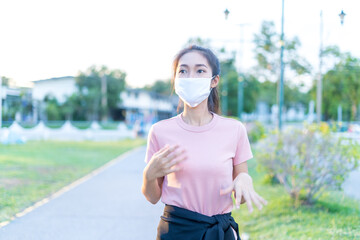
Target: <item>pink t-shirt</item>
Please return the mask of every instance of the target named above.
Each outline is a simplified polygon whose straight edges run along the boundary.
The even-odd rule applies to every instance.
[[[230,193],[225,195],[220,195],[220,190],[230,186],[233,180],[233,166],[244,162],[253,157],[246,130],[243,124],[237,120],[221,116],[212,112],[213,116],[212,120],[207,124],[200,126],[188,125],[182,118],[182,113],[171,118],[160,121],[152,125],[149,132],[145,160],[147,164],[154,153],[158,151],[167,144],[179,144],[181,148],[186,148],[188,159],[180,163],[183,169],[165,176],[162,189],[161,201],[165,204],[174,205],[209,216],[231,212],[233,205]]]

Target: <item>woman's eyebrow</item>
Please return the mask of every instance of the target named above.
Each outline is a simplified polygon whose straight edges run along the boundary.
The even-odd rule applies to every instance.
[[[198,67],[202,67],[209,68],[204,64],[197,64],[194,66]]]
[[[203,67],[208,68],[205,64],[196,64],[195,67]],[[178,67],[188,67],[186,68],[190,67],[186,64],[182,64]]]

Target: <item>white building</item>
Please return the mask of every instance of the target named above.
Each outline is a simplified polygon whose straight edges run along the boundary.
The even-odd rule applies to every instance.
[[[43,101],[45,96],[47,95],[51,95],[55,97],[58,101],[60,103],[64,103],[67,97],[71,95],[73,95],[71,94],[77,91],[77,89],[75,83],[75,78],[71,76],[65,76],[67,77],[62,77],[46,79],[42,80],[33,81],[34,85],[33,86],[32,97],[33,95],[33,100]]]
[[[176,114],[176,109],[178,98],[177,96],[164,96],[154,92],[150,92],[142,89],[131,89],[129,88],[120,94],[120,97],[122,101],[118,106],[118,108],[121,112],[121,114],[126,122],[131,125],[139,120],[143,124],[151,124],[160,120],[170,118]]]
[[[18,88],[12,88],[5,86],[0,86],[2,88],[0,92],[1,92],[1,99],[5,100],[6,99],[9,97],[20,97],[20,92],[22,91]]]
[[[176,106],[173,104],[177,104],[178,98],[177,96],[170,97],[168,96],[163,96],[154,92],[150,92],[142,89],[134,89],[128,88],[120,94],[121,103],[118,105],[118,109],[114,110],[112,113],[114,120],[125,120],[132,125],[137,119],[145,120],[145,122],[150,122],[170,117],[173,115],[176,110]],[[55,78],[33,81],[34,83],[32,95],[36,106],[38,105],[36,102],[42,102],[45,96],[50,95],[54,96],[60,104],[65,102],[66,98],[76,92],[77,92],[77,89],[74,77],[70,76]],[[35,106],[34,114],[37,119],[38,114],[38,110]]]
[[[0,111],[0,131],[3,124],[3,112],[7,112],[9,107],[10,106],[11,106],[10,102],[15,100],[16,102],[16,99],[20,98],[20,89],[13,89],[6,86],[2,86],[0,83],[0,106],[1,104]]]

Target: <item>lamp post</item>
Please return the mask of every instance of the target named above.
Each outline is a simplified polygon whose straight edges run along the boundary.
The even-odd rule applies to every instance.
[[[346,14],[345,14],[343,10],[342,10],[340,14],[339,15],[341,21],[341,25],[343,25],[344,21],[344,18]]]
[[[230,13],[228,9],[225,9],[224,13],[225,15],[225,19],[227,20],[229,13]]]
[[[1,134],[2,122],[2,77],[0,74],[0,132]]]
[[[283,89],[284,87],[284,64],[283,60],[284,44],[284,0],[282,0],[282,11],[281,30],[281,43],[280,62],[281,66],[279,87],[278,92],[279,107],[278,112],[279,116],[278,125],[279,130],[283,129],[282,128],[282,112],[284,97]]]
[[[317,118],[317,123],[320,123],[322,119],[321,117],[322,111],[322,68],[323,62],[322,58],[323,54],[323,14],[321,10],[320,15],[320,42],[319,61],[319,71],[317,85],[317,102],[316,106]],[[339,15],[341,23],[341,25],[343,25],[345,14],[343,9]],[[338,111],[338,116],[342,115],[341,114],[341,107],[339,104]]]
[[[239,76],[238,79],[238,116],[240,120],[242,120],[243,104],[243,98],[244,100],[243,93],[243,88],[244,80],[243,76]]]
[[[221,95],[222,93],[222,110],[224,115],[227,115],[228,96],[228,86],[227,79],[228,77],[226,73],[223,80],[223,85]],[[226,21],[228,18],[229,13],[230,13],[228,9],[227,8],[224,12],[225,16]]]
[[[317,121],[318,125],[321,121],[322,107],[322,67],[323,43],[323,19],[322,10],[320,13],[320,41],[319,60],[319,71],[317,85],[317,95],[316,93],[317,98],[316,105]]]
[[[103,73],[103,75],[101,77],[101,104],[103,111],[102,121],[107,121],[107,81],[105,73]]]
[[[342,119],[342,107],[340,103],[338,106],[338,112],[337,110],[338,116],[338,123],[341,123]],[[339,15],[341,23],[342,26],[344,22],[344,18],[346,14],[345,14],[343,10],[342,9]]]
[[[240,57],[239,59],[239,65],[238,72],[239,70],[238,83],[238,116],[240,120],[242,119],[243,105],[243,84],[244,78],[241,74],[241,69],[240,71],[241,66]],[[230,12],[228,9],[227,8],[224,12],[226,21]],[[246,25],[247,24],[240,24],[240,27],[242,27]],[[240,38],[240,42],[242,45],[243,41],[242,38]],[[226,88],[226,94],[227,92],[227,85],[224,89],[225,90]],[[227,104],[227,95],[226,97],[226,104]],[[226,109],[227,109],[227,105],[226,105]],[[241,34],[241,31],[240,32]],[[224,83],[225,85],[225,82]]]

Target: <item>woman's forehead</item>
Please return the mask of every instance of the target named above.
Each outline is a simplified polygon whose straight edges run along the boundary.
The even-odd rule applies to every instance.
[[[178,66],[179,67],[182,65],[195,66],[200,65],[204,65],[208,67],[209,67],[209,64],[206,58],[202,54],[197,51],[192,51],[185,54],[179,59]]]

